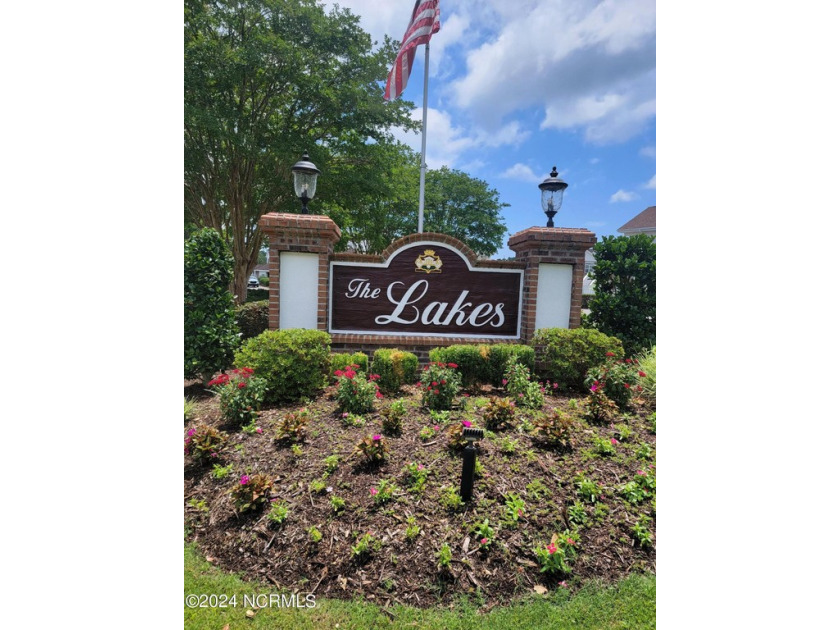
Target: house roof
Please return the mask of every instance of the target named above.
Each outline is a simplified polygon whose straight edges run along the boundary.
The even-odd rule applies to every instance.
[[[635,231],[648,230],[656,228],[656,206],[650,206],[622,226],[618,228],[618,232]]]
[[[259,264],[254,267],[254,271],[269,271],[269,265],[267,264]]]

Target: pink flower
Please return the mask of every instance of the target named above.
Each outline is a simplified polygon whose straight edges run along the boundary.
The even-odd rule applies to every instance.
[[[558,388],[558,383],[554,382],[556,383],[553,383],[553,388],[556,389]]]
[[[248,475],[242,475],[240,479],[240,484],[243,485],[247,485],[250,481],[250,479]]]
[[[467,428],[472,427],[472,425],[471,421],[467,420],[463,420],[465,421],[462,421],[462,425]]]
[[[377,434],[372,436],[372,440],[377,441],[378,441],[381,439],[381,435],[379,434]]]
[[[262,431],[261,427],[257,427],[256,429],[256,433],[261,434],[263,433],[263,429]]]
[[[503,379],[502,382],[503,385],[506,385],[508,381],[507,379]]]
[[[595,384],[594,384],[590,387],[590,391],[592,392],[596,392],[598,390],[598,386]]]
[[[373,488],[370,488],[370,493],[373,497],[374,496],[377,494],[378,490],[372,487]]]
[[[424,470],[424,465],[420,464],[418,466],[418,470]]]
[[[567,538],[567,542],[569,545],[573,545],[575,544],[573,539],[571,538]]]
[[[482,538],[480,542],[482,545],[486,545],[488,541],[489,540],[485,537],[486,538]]]
[[[611,440],[610,440],[612,445],[617,445],[618,442],[617,441],[615,438],[611,438]]]
[[[440,426],[438,425],[434,425],[433,428],[434,431],[438,431],[440,430]]]
[[[188,437],[192,437],[196,432],[196,429],[192,428],[190,428],[187,433]]]
[[[521,517],[523,516],[523,513],[521,509],[518,509],[518,516]]]
[[[568,588],[568,586],[566,582],[565,581],[562,581],[558,582],[558,585],[564,588]]]
[[[347,418],[349,414],[347,413],[349,412],[343,412],[341,417],[343,418]]]
[[[557,550],[556,546],[552,543],[549,543],[546,548],[549,553],[550,554],[554,554]]]

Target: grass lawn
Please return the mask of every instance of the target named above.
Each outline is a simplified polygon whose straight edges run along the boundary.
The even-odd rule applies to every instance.
[[[520,600],[511,606],[495,607],[488,612],[479,612],[480,602],[462,600],[451,608],[433,608],[425,609],[397,606],[389,608],[390,616],[379,606],[359,600],[347,601],[316,598],[315,608],[293,608],[271,607],[252,609],[243,605],[243,597],[259,593],[276,595],[280,592],[223,572],[206,561],[193,545],[185,545],[184,572],[185,595],[237,595],[237,606],[224,608],[185,608],[185,630],[223,629],[234,630],[241,628],[265,629],[350,628],[384,628],[461,629],[473,628],[509,630],[513,629],[562,628],[634,629],[655,628],[656,607],[655,598],[656,583],[654,574],[632,575],[612,586],[604,586],[591,581],[573,595],[564,590],[556,590],[545,596],[534,595]],[[249,609],[256,613],[252,617],[246,616]]]

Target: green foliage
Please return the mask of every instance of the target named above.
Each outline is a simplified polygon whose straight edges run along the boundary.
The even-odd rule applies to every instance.
[[[450,511],[458,511],[464,507],[464,503],[458,491],[452,486],[446,486],[441,489],[440,502],[444,508]]]
[[[412,516],[407,518],[407,526],[405,532],[405,536],[406,540],[410,542],[416,539],[419,534],[420,534],[421,530],[420,526],[416,524],[416,518]]]
[[[233,468],[233,464],[229,464],[228,466],[222,466],[219,464],[214,464],[211,474],[214,479],[220,480],[225,478],[232,472]]]
[[[304,439],[306,426],[310,420],[310,414],[306,408],[301,410],[284,414],[279,423],[275,435],[275,440],[280,443],[288,443],[299,442]]]
[[[513,399],[517,406],[529,409],[540,409],[544,404],[545,400],[539,383],[531,381],[531,375],[530,371],[527,367],[512,360],[509,363],[503,380],[508,396]]]
[[[382,152],[381,145],[393,145],[392,128],[415,128],[410,119],[411,102],[383,100],[381,83],[394,59],[398,42],[391,41],[376,49],[350,11],[329,10],[314,0],[244,0],[240,2],[188,2],[185,6],[184,29],[184,171],[185,209],[189,219],[202,226],[214,226],[229,239],[236,257],[235,292],[244,299],[247,277],[256,264],[264,238],[258,227],[259,217],[268,212],[300,212],[300,203],[294,196],[290,168],[306,148],[325,175],[318,183],[318,195],[309,206],[314,215],[325,213],[317,207],[328,199],[330,214],[353,208],[362,195],[391,197],[390,173],[380,171],[380,164],[366,158]]]
[[[555,447],[568,449],[572,447],[572,432],[574,425],[574,420],[567,414],[558,409],[554,409],[551,414],[538,417],[534,422],[535,428],[540,438],[550,445]]]
[[[656,398],[656,345],[642,352],[638,357],[638,366],[639,370],[642,374],[639,375],[639,382],[642,387],[642,393],[644,397],[651,401],[655,402]]]
[[[472,425],[471,421],[464,421],[451,424],[446,428],[445,432],[447,447],[450,451],[459,452],[467,446],[468,441],[463,435],[463,428]]]
[[[534,351],[530,346],[518,344],[495,344],[493,345],[454,345],[443,347],[433,348],[429,354],[430,361],[447,364],[451,363],[457,365],[457,371],[462,377],[463,385],[469,387],[484,383],[501,387],[507,363],[512,359],[530,369],[534,368]]]
[[[567,575],[571,573],[571,564],[577,555],[576,548],[579,543],[579,533],[566,530],[561,534],[553,534],[549,544],[544,547],[533,549],[541,567],[540,571],[552,575]]]
[[[357,352],[352,354],[342,353],[335,353],[330,355],[330,374],[335,374],[336,371],[345,371],[345,368],[350,367],[355,370],[368,373],[368,359],[366,354],[362,352]]]
[[[519,445],[518,441],[509,437],[510,436],[504,436],[499,442],[499,448],[502,453],[509,455],[516,453]]]
[[[250,301],[235,307],[235,322],[240,334],[240,342],[257,336],[268,329],[269,303],[267,299],[255,301]]]
[[[348,366],[345,370],[338,370],[333,375],[337,382],[336,400],[341,411],[356,414],[365,414],[373,411],[375,399],[383,397],[376,382],[375,374],[368,376],[363,372],[356,372],[353,368]]]
[[[437,434],[433,428],[427,426],[423,426],[420,430],[418,434],[421,440],[425,442],[433,438]]]
[[[268,382],[268,388],[265,399],[265,403],[279,403],[293,401],[316,396],[325,386],[325,375],[329,364],[330,336],[323,331],[302,329],[267,330],[253,339],[248,340],[236,354],[234,363],[238,367],[249,366]]]
[[[586,524],[588,517],[584,504],[577,500],[573,505],[569,507],[567,511],[569,520],[571,523],[582,526]]]
[[[653,452],[649,444],[645,443],[640,445],[635,454],[638,459],[642,459],[647,460],[652,458]]]
[[[540,479],[535,479],[526,486],[526,490],[528,494],[533,500],[538,501],[550,497],[552,493],[551,492]]]
[[[415,493],[420,494],[424,490],[429,472],[428,468],[422,464],[418,464],[417,462],[411,462],[403,467],[402,473],[407,480],[410,486],[410,490]]]
[[[378,384],[385,392],[393,394],[398,392],[402,385],[414,384],[419,363],[417,356],[412,353],[396,349],[379,349],[374,352],[371,370],[373,374],[379,374]]]
[[[195,233],[185,242],[184,263],[184,379],[199,376],[206,382],[210,374],[223,371],[229,367],[234,350],[239,343],[234,316],[234,300],[228,289],[233,277],[233,259],[221,236],[214,229],[206,228]]]
[[[368,532],[357,539],[357,543],[351,546],[351,558],[359,561],[363,561],[369,558],[373,553],[381,548],[382,544],[381,542],[373,537],[372,532]]]
[[[339,464],[340,459],[338,455],[334,454],[327,457],[323,460],[325,465],[325,476],[328,476],[338,470]]]
[[[339,514],[345,510],[346,504],[345,500],[341,498],[336,495],[330,496],[330,502],[332,509],[335,514]]]
[[[595,503],[602,493],[604,489],[596,482],[587,478],[581,471],[574,477],[574,484],[577,490],[577,494],[584,500],[593,503]]]
[[[360,459],[362,463],[368,464],[381,463],[387,459],[388,449],[384,438],[380,435],[376,434],[364,438],[357,443],[353,452],[353,455]]]
[[[566,392],[585,392],[587,389],[584,381],[588,370],[602,363],[607,352],[612,352],[619,358],[624,356],[624,351],[620,340],[592,329],[582,328],[570,329],[549,328],[537,330],[532,340],[535,353],[535,371],[538,376],[558,383],[561,389]]]
[[[258,281],[260,285],[265,287],[269,286],[270,280],[269,276],[265,275],[267,276],[260,276],[258,277]],[[261,263],[259,264],[263,264],[265,263]]]
[[[282,525],[287,519],[289,515],[289,506],[284,502],[282,502],[278,499],[274,499],[271,504],[271,507],[268,514],[268,519],[269,521],[278,525]]]
[[[242,475],[237,483],[230,491],[236,509],[240,512],[244,512],[257,509],[267,501],[267,495],[273,487],[273,483],[272,479],[269,475],[262,473],[258,473],[253,475]]]
[[[382,479],[376,487],[370,488],[370,493],[372,496],[373,500],[376,505],[381,505],[390,502],[393,498],[394,493],[397,489],[395,484],[391,481],[387,479]]]
[[[481,523],[476,524],[473,530],[477,535],[479,539],[480,549],[486,549],[493,544],[494,529],[489,525],[489,519],[483,519],[485,520]]]
[[[618,415],[618,406],[606,395],[602,389],[596,389],[591,391],[584,404],[584,416],[592,422],[601,423],[609,422],[615,419]]]
[[[315,526],[311,526],[307,531],[312,542],[317,543],[322,540],[323,536],[319,529]]]
[[[208,384],[219,398],[222,415],[225,420],[236,423],[243,427],[255,421],[265,395],[267,386],[265,379],[253,375],[254,371],[249,368],[233,369],[233,376],[224,373],[213,379]]]
[[[633,395],[641,392],[642,388],[637,382],[640,372],[635,359],[619,359],[607,353],[606,361],[599,366],[591,369],[587,373],[585,383],[591,392],[596,390],[603,391],[619,408],[623,409],[627,407]]]
[[[349,427],[358,427],[365,426],[365,420],[364,416],[359,415],[345,411],[341,413],[341,421],[344,426]]]
[[[652,237],[645,235],[628,236],[605,236],[593,247],[597,263],[589,274],[592,278],[594,294],[590,302],[590,323],[601,332],[621,339],[628,353],[634,354],[655,344],[656,328],[656,246]]]
[[[503,511],[503,523],[509,527],[514,526],[520,519],[525,517],[525,501],[515,493],[504,494],[505,504]]]
[[[641,548],[652,547],[653,543],[653,535],[647,527],[651,521],[650,517],[642,514],[631,529],[632,534]]]
[[[390,435],[399,435],[402,430],[402,419],[408,411],[403,400],[398,400],[393,402],[390,406],[381,412],[383,419],[382,423],[383,433]]]
[[[197,406],[197,401],[191,398],[184,397],[184,421],[186,422],[192,419],[195,413]]]
[[[500,431],[514,428],[516,405],[510,398],[502,398],[494,396],[490,398],[483,411],[484,424],[487,429],[491,431]]]
[[[455,370],[456,364],[446,364],[438,362],[433,362],[426,366],[421,373],[422,399],[423,404],[428,406],[430,410],[447,410],[451,409],[453,401],[460,388],[461,382],[461,377]]]
[[[309,489],[310,493],[317,494],[321,494],[326,492],[326,482],[322,479],[312,480],[309,485]]]
[[[616,447],[617,441],[615,438],[607,439],[599,437],[595,437],[593,441],[594,445],[594,452],[599,455],[606,456],[611,456],[616,454]]]
[[[448,543],[444,542],[436,554],[437,562],[438,567],[442,569],[448,568],[451,562],[452,556],[451,548],[449,547]]]
[[[188,429],[184,448],[184,453],[190,455],[201,463],[211,460],[219,458],[221,450],[226,444],[229,438],[228,434],[204,423],[194,428]]]

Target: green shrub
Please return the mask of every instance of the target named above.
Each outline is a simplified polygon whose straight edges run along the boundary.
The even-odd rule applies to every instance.
[[[240,342],[257,336],[268,329],[269,305],[269,301],[265,299],[258,301],[248,302],[235,308],[235,321],[240,334]]]
[[[461,381],[460,374],[456,371],[457,365],[434,362],[426,366],[421,374],[420,380],[422,387],[422,403],[434,411],[445,411],[451,409],[455,397],[460,389]]]
[[[315,396],[324,388],[329,364],[330,338],[328,334],[322,331],[302,329],[268,330],[254,338],[247,341],[235,355],[235,365],[239,367],[251,367],[269,383],[265,398],[265,403],[280,403]]]
[[[588,370],[599,365],[605,361],[607,351],[619,357],[624,357],[624,350],[620,340],[591,329],[580,328],[572,329],[549,328],[537,330],[532,341],[535,352],[535,372],[539,379],[548,379],[559,384],[565,392],[586,392],[585,378]]]
[[[417,356],[412,353],[396,349],[379,349],[374,352],[371,373],[380,375],[378,382],[381,389],[388,393],[397,393],[402,385],[411,384],[415,382],[419,362]]]
[[[446,364],[452,363],[457,365],[464,386],[473,386],[480,383],[485,383],[497,386],[501,386],[507,363],[511,358],[533,370],[534,366],[534,350],[530,346],[519,344],[500,344],[490,345],[455,345],[444,347],[433,348],[429,355],[431,362],[438,362]]]
[[[270,280],[268,276],[261,276],[258,278],[258,282],[259,282],[261,286],[268,286]]]
[[[189,379],[199,375],[206,384],[215,372],[222,372],[229,367],[233,353],[239,342],[234,317],[234,299],[228,288],[233,278],[233,257],[219,233],[209,227],[193,234],[185,243],[184,264],[184,377]]]
[[[653,237],[639,234],[632,236],[605,236],[593,247],[596,263],[590,274],[592,278],[594,294],[590,302],[589,324],[606,334],[620,338],[628,354],[634,354],[655,344],[656,330],[656,246]]]
[[[359,366],[353,369],[367,373],[369,372],[368,367],[368,358],[366,354],[362,352],[357,352],[352,354],[344,353],[335,353],[330,356],[330,374],[334,374],[338,371],[343,371],[346,367],[354,365]]]
[[[656,396],[656,345],[647,350],[642,352],[638,357],[639,364],[638,365],[639,371],[645,375],[639,377],[639,382],[643,389],[642,393],[647,398],[655,402]]]

